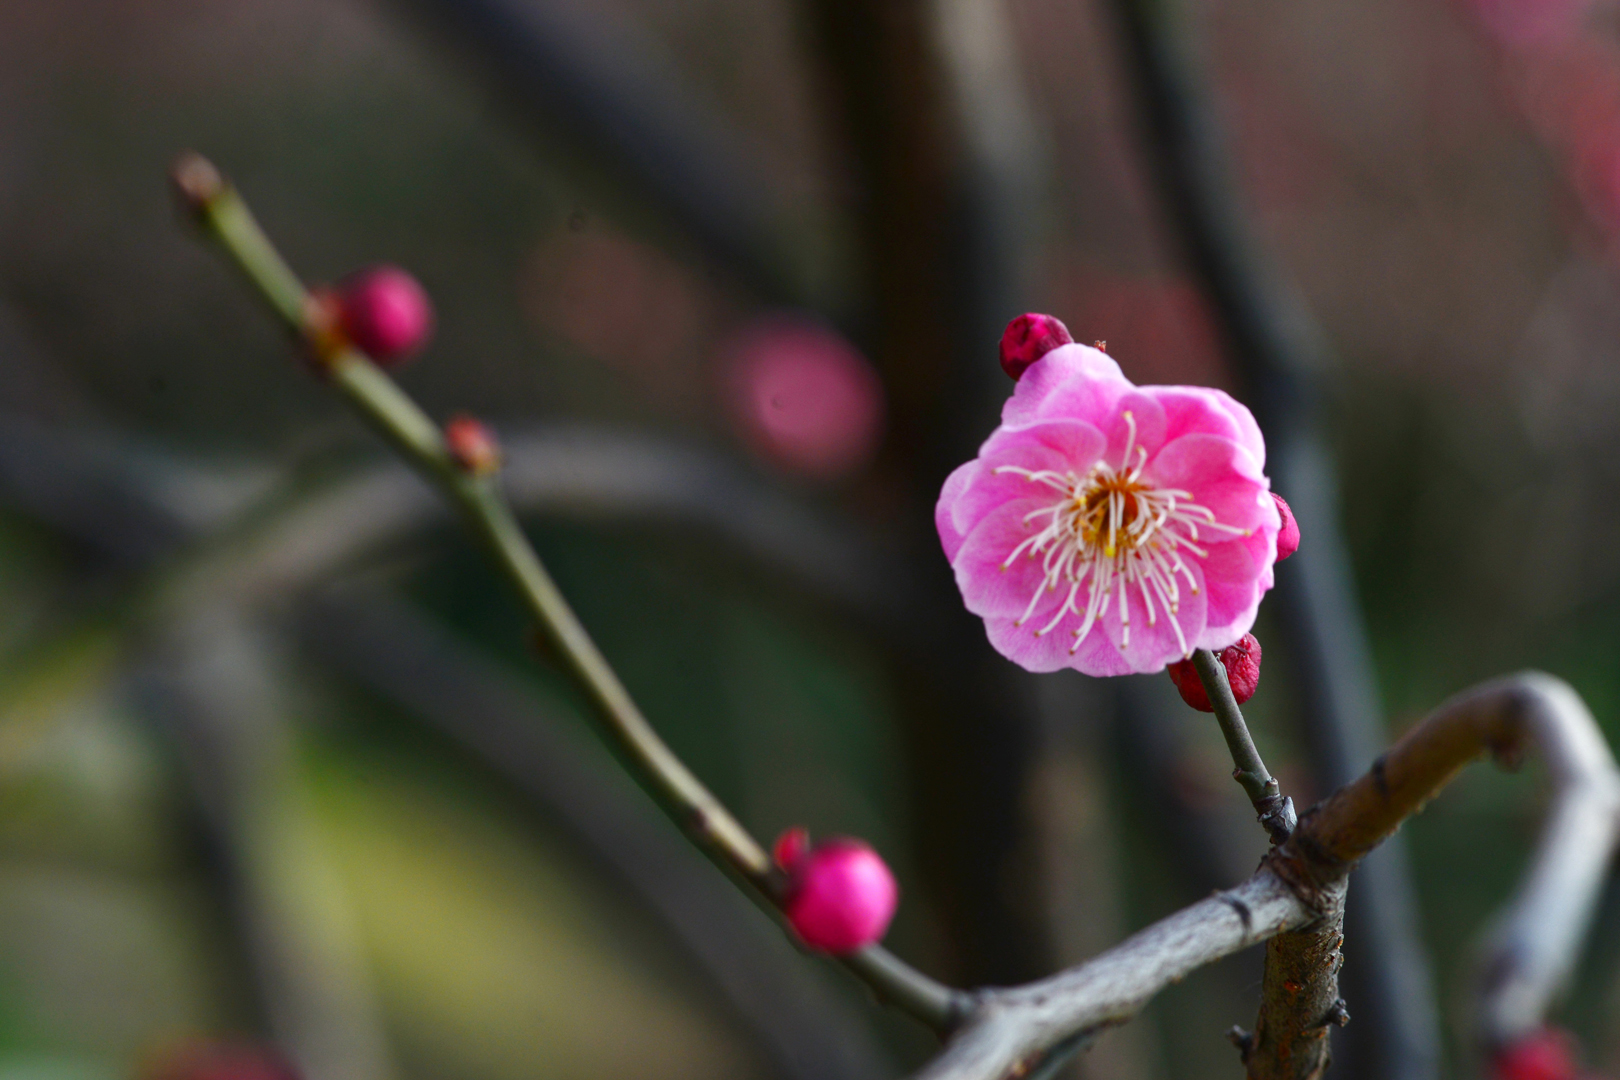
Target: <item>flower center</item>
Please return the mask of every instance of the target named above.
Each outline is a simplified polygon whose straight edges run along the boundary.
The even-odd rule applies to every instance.
[[[1052,490],[1057,498],[1024,517],[1035,531],[1008,554],[1001,567],[1005,572],[1019,556],[1042,560],[1043,576],[1017,626],[1028,621],[1043,595],[1066,589],[1064,599],[1046,625],[1034,631],[1037,637],[1050,632],[1069,614],[1083,615],[1070,650],[1074,654],[1111,602],[1118,606],[1122,650],[1130,644],[1131,594],[1136,594],[1150,626],[1156,626],[1160,610],[1167,613],[1184,656],[1191,654],[1178,619],[1182,585],[1196,595],[1199,586],[1183,555],[1204,559],[1208,553],[1199,543],[1201,530],[1246,535],[1247,531],[1220,523],[1212,511],[1192,501],[1189,491],[1157,487],[1141,478],[1147,459],[1147,449],[1135,445],[1136,427],[1131,412],[1124,413],[1129,433],[1120,469],[1100,459],[1083,473],[1001,466],[994,472],[1016,474]]]

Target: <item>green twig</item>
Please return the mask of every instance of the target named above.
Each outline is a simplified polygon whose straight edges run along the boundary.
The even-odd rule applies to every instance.
[[[1255,746],[1232,690],[1226,669],[1209,649],[1196,649],[1193,654],[1193,663],[1211,704],[1234,763],[1233,776],[1249,797],[1274,845],[1286,840],[1296,824],[1296,817],[1291,798],[1281,795],[1279,782],[1270,775]]]
[[[781,890],[766,851],[687,768],[654,731],[570,607],[533,550],[499,488],[496,476],[466,469],[451,456],[440,428],[377,366],[328,329],[319,307],[267,238],[242,199],[207,160],[188,153],[176,164],[171,175],[183,202],[286,324],[314,352],[322,373],[367,422],[457,507],[519,596],[637,774],[660,796],[669,813],[708,851],[748,883],[755,898],[775,904]],[[967,1011],[969,996],[926,977],[876,945],[842,959],[846,967],[868,984],[879,997],[942,1032],[951,1029]]]

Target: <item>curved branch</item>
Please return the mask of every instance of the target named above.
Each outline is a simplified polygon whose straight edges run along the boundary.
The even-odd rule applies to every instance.
[[[915,1076],[915,1080],[991,1080],[1013,1074],[1059,1043],[1129,1021],[1156,993],[1198,968],[1267,939],[1281,931],[1311,922],[1318,917],[1279,876],[1264,868],[1239,887],[1218,893],[1150,926],[1089,961],[1050,978],[1012,989],[990,992],[945,1051]]]
[[[1156,993],[1196,968],[1270,938],[1258,1039],[1245,1040],[1250,1077],[1316,1077],[1326,1069],[1328,1024],[1344,1022],[1336,985],[1344,885],[1352,869],[1470,763],[1487,754],[1514,765],[1532,742],[1548,760],[1558,795],[1532,866],[1496,937],[1481,1007],[1484,1037],[1499,1041],[1536,1026],[1569,969],[1593,909],[1620,823],[1620,773],[1590,713],[1567,683],[1530,671],[1482,685],[1449,700],[1397,742],[1371,769],[1304,816],[1288,840],[1270,853],[1254,877],[1148,927],[1108,952],[1054,977],[1013,989],[981,992],[976,1007],[946,1049],[915,1080],[997,1080],[1032,1066],[1048,1051],[1129,1019]]]

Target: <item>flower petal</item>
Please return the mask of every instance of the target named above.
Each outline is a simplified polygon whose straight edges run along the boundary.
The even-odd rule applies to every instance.
[[[1015,426],[1050,417],[1063,417],[1101,424],[1111,412],[1114,403],[1133,388],[1114,360],[1098,349],[1071,343],[1054,349],[1030,366],[1019,379],[1013,395],[1004,406],[1002,416],[1004,425]]]
[[[1198,644],[1200,648],[1220,649],[1232,644],[1252,629],[1262,596],[1273,586],[1274,578],[1271,564],[1275,556],[1275,533],[1262,529],[1251,535],[1211,546],[1202,566],[1207,584],[1208,604],[1207,624]]]
[[[1085,673],[1095,675],[1113,675],[1131,673],[1154,673],[1184,656],[1204,634],[1207,610],[1204,573],[1196,563],[1188,562],[1188,568],[1198,586],[1195,592],[1184,577],[1178,578],[1179,600],[1175,614],[1170,612],[1156,593],[1152,595],[1153,619],[1150,623],[1147,603],[1139,586],[1133,585],[1126,591],[1126,604],[1130,621],[1129,643],[1123,643],[1124,632],[1117,593],[1112,593],[1101,615],[1075,653],[1072,666]],[[1068,630],[1077,629],[1080,624],[1077,619]],[[1181,635],[1177,636],[1174,623],[1180,625]]]
[[[1025,521],[1027,515],[1041,509],[1041,503],[1025,499],[1007,503],[993,510],[966,536],[952,564],[965,605],[972,614],[1021,619],[1038,591],[1046,590],[1043,560],[1025,552],[1012,559],[1013,551],[1044,528],[1044,520]],[[1049,614],[1062,597],[1055,591],[1045,593],[1037,603],[1029,621],[1033,622],[1043,610]]]
[[[954,470],[946,480],[935,508],[935,524],[948,561],[953,562],[965,536],[953,522],[953,508],[976,476],[983,469],[979,459],[973,459]]]
[[[1210,510],[1220,524],[1248,531],[1268,528],[1274,532],[1280,527],[1280,517],[1274,501],[1268,497],[1269,483],[1252,455],[1234,440],[1209,434],[1189,434],[1166,444],[1148,464],[1143,476],[1156,486],[1187,491],[1192,501]],[[1222,542],[1232,535],[1223,531],[1200,530],[1200,542]]]
[[[1198,433],[1217,435],[1232,439],[1247,450],[1260,466],[1264,465],[1266,451],[1261,433],[1249,409],[1219,389],[1188,386],[1143,387],[1143,392],[1152,394],[1165,410],[1168,418],[1167,440],[1173,440],[1183,435]]]

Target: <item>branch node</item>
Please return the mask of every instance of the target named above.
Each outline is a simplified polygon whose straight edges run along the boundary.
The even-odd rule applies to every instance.
[[[1322,1026],[1335,1025],[1342,1028],[1348,1024],[1351,1018],[1345,1002],[1342,998],[1338,998],[1332,1004],[1323,1020]]]
[[[1226,1034],[1226,1038],[1239,1050],[1241,1064],[1247,1065],[1254,1046],[1254,1035],[1240,1026],[1234,1024]]]

